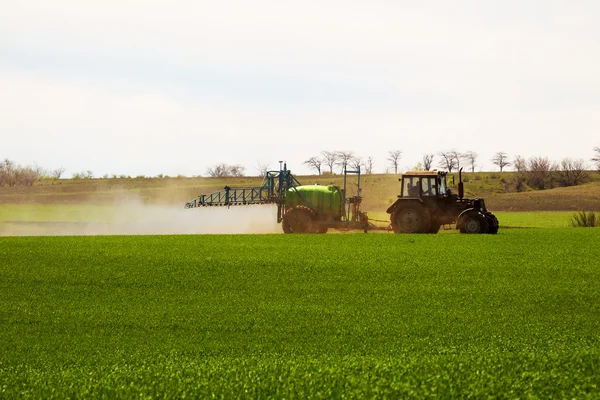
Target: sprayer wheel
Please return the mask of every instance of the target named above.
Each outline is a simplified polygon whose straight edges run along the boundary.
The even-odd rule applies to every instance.
[[[303,206],[296,206],[284,214],[282,222],[282,228],[285,233],[316,233],[318,228],[317,224],[315,222],[316,215],[310,208]]]
[[[322,234],[327,233],[328,229],[328,227],[323,225],[319,225],[317,232],[318,234]]]
[[[412,206],[400,209],[399,209],[394,212],[391,217],[391,223],[394,233],[428,233],[431,228],[431,216],[427,210],[419,206]]]

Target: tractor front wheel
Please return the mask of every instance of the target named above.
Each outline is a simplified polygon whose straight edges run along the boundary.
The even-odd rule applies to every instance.
[[[479,234],[488,233],[488,223],[486,218],[483,214],[476,212],[472,212],[467,214],[463,220],[460,228],[460,232],[466,234]]]
[[[395,233],[428,233],[431,229],[431,218],[429,212],[425,209],[421,207],[411,207],[399,209],[391,215],[391,222],[392,228]]]
[[[282,228],[285,233],[316,233],[318,228],[316,225],[315,214],[310,208],[302,206],[298,206],[285,213],[282,222]]]
[[[491,214],[486,215],[486,217],[488,224],[488,233],[491,234],[497,234],[499,228],[499,224],[498,220],[495,215]]]

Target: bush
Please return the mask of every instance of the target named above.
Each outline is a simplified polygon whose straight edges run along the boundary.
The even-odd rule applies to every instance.
[[[600,226],[600,213],[581,211],[574,214],[571,218],[571,225],[574,227],[596,227]]]

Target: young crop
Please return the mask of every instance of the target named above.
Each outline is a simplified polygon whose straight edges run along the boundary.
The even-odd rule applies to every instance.
[[[599,231],[568,229],[509,229],[496,236],[371,234],[365,235],[253,235],[0,238],[0,397],[64,398],[69,397],[215,397],[232,398],[513,397],[517,398],[596,397],[600,395],[597,366],[600,361],[599,317],[600,297]]]

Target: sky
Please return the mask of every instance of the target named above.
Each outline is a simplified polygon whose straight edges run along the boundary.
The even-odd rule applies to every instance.
[[[310,172],[303,162],[323,151],[351,151],[364,158],[374,157],[374,172],[385,172],[389,151],[402,150],[401,170],[411,169],[426,154],[449,150],[477,152],[477,170],[489,171],[496,167],[489,161],[498,150],[513,156],[590,159],[600,140],[600,2],[596,0],[435,0],[413,1],[393,0],[247,1],[159,0],[47,1],[5,1],[0,16],[0,156],[24,165],[36,163],[47,169],[66,168],[65,175],[89,169],[98,177],[106,174],[147,175],[205,175],[207,168],[218,163],[243,164],[248,175],[257,175],[259,164],[278,169],[280,159],[297,175]]]

